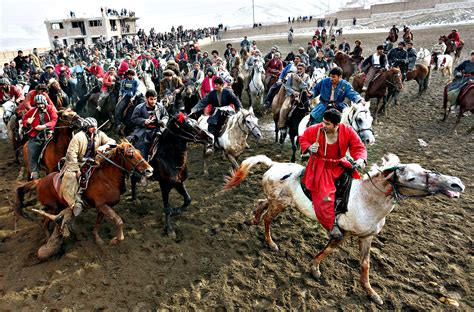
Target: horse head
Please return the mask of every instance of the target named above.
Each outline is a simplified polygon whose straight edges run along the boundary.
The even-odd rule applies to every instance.
[[[180,111],[178,114],[171,116],[168,122],[166,130],[169,135],[182,139],[186,142],[193,142],[203,144],[213,144],[214,140],[213,135],[199,125],[197,121],[189,117]]]
[[[224,71],[220,71],[218,74],[220,78],[222,78],[226,84],[231,85],[234,81],[233,77],[228,73],[230,72]]]
[[[260,128],[258,124],[258,119],[254,114],[253,108],[252,106],[247,110],[243,108],[237,113],[237,122],[239,126],[240,129],[244,132],[251,135],[253,137],[258,140],[262,137],[262,133]]]
[[[197,89],[195,85],[192,81],[189,81],[185,86],[184,88],[183,95],[186,98],[190,98],[196,93]]]
[[[459,197],[460,193],[464,191],[465,187],[459,178],[452,176],[444,175],[437,172],[424,169],[418,164],[400,164],[397,156],[391,154],[384,156],[384,163],[381,171],[387,181],[392,185],[393,191],[395,196],[408,197],[433,195],[434,194],[441,193],[451,198],[455,197]]]
[[[396,67],[392,67],[392,68],[385,72],[386,81],[391,84],[399,91],[403,89],[402,75],[400,69]]]
[[[82,120],[83,120],[76,112],[69,108],[65,109],[62,109],[58,111],[58,122],[60,122],[62,126],[67,126],[73,128],[79,129],[82,125]]]
[[[102,154],[98,153],[99,159],[99,164],[109,164],[120,167],[128,173],[147,177],[151,177],[153,173],[153,168],[149,164],[142,156],[139,150],[134,148],[132,144],[125,139],[123,139],[117,146],[106,153]]]
[[[355,130],[361,139],[364,145],[368,146],[372,145],[375,141],[374,134],[372,128],[373,118],[370,112],[370,102],[365,102],[360,104],[353,103],[350,109],[348,116],[348,122],[351,127]]]
[[[314,85],[321,81],[326,75],[325,69],[321,68],[315,68],[313,71],[311,78],[313,85]]]

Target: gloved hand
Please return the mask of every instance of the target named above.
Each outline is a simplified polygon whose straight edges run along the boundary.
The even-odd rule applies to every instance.
[[[97,150],[97,151],[102,153],[106,151],[106,149],[110,146],[106,145],[101,145],[103,146],[99,146]]]
[[[361,158],[355,161],[356,168],[357,167],[361,169],[364,169],[366,166],[365,160],[362,158]]]
[[[316,142],[314,143],[308,147],[308,150],[312,153],[317,153],[319,148],[319,144]]]

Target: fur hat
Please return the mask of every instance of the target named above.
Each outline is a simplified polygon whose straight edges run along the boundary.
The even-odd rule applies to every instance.
[[[170,69],[166,69],[163,73],[164,76],[173,76],[174,74],[174,72]]]

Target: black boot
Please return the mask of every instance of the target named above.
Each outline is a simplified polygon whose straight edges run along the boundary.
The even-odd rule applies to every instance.
[[[336,218],[333,227],[330,232],[330,239],[338,241],[342,240],[344,236],[342,231],[337,224],[337,216]]]

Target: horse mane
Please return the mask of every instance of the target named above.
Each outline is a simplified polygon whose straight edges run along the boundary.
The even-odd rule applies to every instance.
[[[369,171],[365,176],[364,174],[364,180],[369,180],[369,177],[372,178],[379,176],[384,171],[388,169],[396,166],[400,164],[400,160],[399,157],[394,154],[390,153],[384,155],[381,159],[382,161],[382,165],[380,166],[376,164],[372,165]]]
[[[110,159],[114,158],[119,150],[123,150],[129,146],[131,146],[133,147],[131,143],[125,138],[124,137],[116,147],[111,149],[105,153],[104,153],[106,157]],[[100,167],[101,167],[109,162],[106,162],[104,157],[96,157],[96,161]]]

